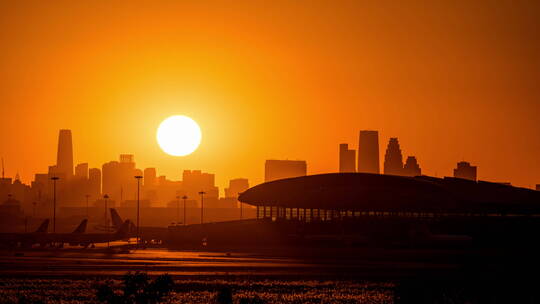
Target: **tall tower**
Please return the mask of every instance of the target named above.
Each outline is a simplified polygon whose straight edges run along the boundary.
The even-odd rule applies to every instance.
[[[150,188],[156,186],[157,176],[156,169],[154,168],[145,168],[144,171],[144,185],[146,188]]]
[[[412,177],[421,175],[421,169],[419,165],[415,156],[409,156],[406,160],[403,170],[403,174],[406,176],[412,176]]]
[[[385,156],[384,165],[384,174],[395,175],[404,175],[403,168],[404,168],[402,155],[398,140],[397,138],[390,138],[386,152]]]
[[[380,174],[379,163],[379,150],[378,135],[378,131],[362,130],[361,129],[359,137],[358,160],[358,172],[371,173]]]
[[[462,161],[457,163],[457,167],[454,171],[454,176],[455,178],[459,178],[471,180],[476,181],[477,177],[477,168],[476,166],[472,166],[469,162]]]
[[[67,179],[71,179],[73,176],[73,156],[72,139],[72,135],[71,130],[64,129],[59,131],[59,135],[57,157],[56,172],[62,175]]]
[[[348,144],[340,144],[339,147],[339,172],[356,172],[356,151],[348,148]]]

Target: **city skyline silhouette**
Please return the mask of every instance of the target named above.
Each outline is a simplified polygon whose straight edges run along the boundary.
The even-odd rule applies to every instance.
[[[58,129],[70,129],[75,134],[74,143],[78,148],[75,161],[98,166],[123,153],[135,154],[141,166],[161,168],[164,174],[177,180],[181,174],[177,168],[196,168],[217,174],[217,185],[225,186],[228,180],[241,175],[255,182],[262,182],[260,159],[304,159],[310,162],[310,173],[332,172],[336,165],[334,146],[347,141],[355,150],[358,130],[380,130],[379,143],[387,143],[390,137],[398,137],[420,161],[426,175],[442,175],[453,170],[456,160],[469,160],[481,167],[479,179],[511,182],[518,186],[532,187],[540,181],[538,126],[539,106],[535,80],[540,72],[535,28],[537,3],[514,5],[484,3],[484,10],[466,2],[455,6],[432,2],[424,8],[412,3],[408,9],[387,2],[376,7],[354,2],[332,5],[316,1],[317,5],[301,8],[283,4],[292,14],[282,14],[278,3],[264,7],[253,4],[244,11],[218,6],[210,10],[201,4],[173,3],[123,6],[118,3],[91,7],[76,3],[39,4],[2,3],[6,25],[0,31],[6,41],[1,71],[0,112],[4,113],[0,135],[7,176],[15,176],[18,171],[23,181],[30,182],[33,172],[44,170],[55,158],[54,148]],[[160,121],[174,114],[188,115],[200,123],[203,135],[200,148],[192,155],[182,158],[169,157],[156,146],[155,133]],[[200,27],[201,20],[213,20],[208,27]],[[412,17],[417,10],[425,12],[421,19]]]

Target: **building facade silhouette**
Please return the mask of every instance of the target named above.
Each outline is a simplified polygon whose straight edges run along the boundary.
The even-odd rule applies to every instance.
[[[412,177],[421,175],[421,169],[417,161],[416,157],[412,156],[408,156],[403,169],[403,175]]]
[[[71,130],[63,129],[59,131],[59,133],[56,168],[55,167],[54,173],[58,174],[62,174],[65,179],[69,180],[73,175],[73,158],[72,135]]]
[[[225,198],[237,198],[239,194],[240,193],[245,191],[249,188],[249,184],[248,179],[244,178],[238,178],[236,179],[231,179],[229,182],[229,187],[224,189],[225,194]]]
[[[457,163],[457,167],[454,171],[454,176],[455,178],[459,178],[471,180],[476,181],[477,179],[477,167],[475,166],[471,166],[469,162],[462,161]]]
[[[404,175],[403,162],[402,155],[398,140],[397,138],[390,138],[386,151],[385,155],[384,164],[384,174],[393,175]]]
[[[88,194],[94,199],[98,199],[101,195],[101,170],[98,168],[92,168],[88,170],[89,180],[89,192]]]
[[[102,169],[102,190],[103,194],[107,194],[111,200],[114,200],[121,204],[123,200],[130,199],[136,199],[137,183],[134,177],[137,174],[133,155],[127,154],[122,154],[120,157],[120,161],[113,161],[103,164]]]
[[[155,168],[145,168],[144,171],[144,184],[145,188],[149,189],[156,186],[157,176],[157,172]]]
[[[201,195],[198,193],[202,191],[205,192],[204,197],[205,206],[209,207],[218,200],[219,196],[219,188],[215,184],[215,176],[214,174],[202,172],[201,170],[184,170],[182,176],[182,189],[186,195],[190,198],[194,198],[198,201],[200,206],[200,201]]]
[[[379,161],[379,150],[378,131],[366,130],[361,130],[359,136],[358,159],[358,168],[357,172],[368,173],[380,174]]]
[[[88,167],[88,163],[82,163],[75,166],[75,178],[79,180],[84,180],[88,179],[88,172],[89,168]]]
[[[344,143],[339,145],[339,172],[356,172],[356,151],[353,149],[349,149],[347,144]]]

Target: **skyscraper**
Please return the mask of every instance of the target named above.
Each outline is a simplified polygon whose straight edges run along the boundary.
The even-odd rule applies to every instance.
[[[378,135],[378,131],[362,130],[361,129],[359,137],[358,158],[358,172],[373,173],[380,174],[379,163],[379,152]]]
[[[99,198],[101,195],[101,170],[97,168],[93,168],[89,169],[89,194],[95,199]]]
[[[403,171],[403,175],[408,176],[420,176],[421,174],[421,169],[417,161],[416,157],[413,156],[409,156],[406,161]]]
[[[136,171],[133,155],[127,154],[122,154],[120,157],[120,161],[112,161],[102,165],[102,190],[103,194],[107,194],[110,198],[115,200],[120,203],[126,199],[136,199],[137,187],[137,182],[134,176],[138,174]]]
[[[348,144],[340,144],[339,149],[339,172],[356,172],[356,154],[355,150],[351,149],[348,148]]]
[[[68,181],[73,175],[73,156],[72,139],[72,135],[71,130],[64,129],[59,131],[59,135],[57,157],[56,172],[63,175]]]
[[[454,171],[454,177],[476,181],[477,177],[477,167],[475,166],[471,166],[469,162],[462,161],[457,163],[457,167]]]
[[[225,197],[228,198],[237,198],[239,194],[240,193],[245,191],[249,188],[249,184],[248,179],[242,178],[236,178],[238,179],[233,179],[229,181],[229,187],[224,189],[225,191]]]
[[[398,140],[397,138],[390,138],[385,155],[384,166],[384,174],[395,175],[403,175],[403,162],[402,155]]]
[[[85,180],[88,179],[88,163],[82,163],[75,166],[75,176],[77,179],[81,179]]]
[[[148,168],[144,169],[144,185],[146,188],[150,188],[156,186],[157,173],[155,168]]]
[[[200,207],[201,199],[201,195],[198,193],[201,191],[205,192],[204,197],[205,203],[210,203],[210,201],[217,202],[219,195],[219,188],[215,184],[215,176],[214,174],[202,172],[201,170],[184,170],[182,176],[182,189],[185,194],[191,199],[196,199]],[[211,204],[206,204],[206,206],[211,206]]]

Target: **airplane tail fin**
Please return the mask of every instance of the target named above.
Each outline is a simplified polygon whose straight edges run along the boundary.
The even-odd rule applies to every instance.
[[[48,231],[49,219],[45,219],[36,231],[36,233],[46,233]]]
[[[129,228],[131,223],[130,220],[126,220],[117,231],[116,234],[117,235],[123,237],[127,237],[129,233]]]
[[[113,225],[117,230],[121,228],[123,224],[123,221],[116,210],[114,208],[110,208],[110,211]]]
[[[85,232],[87,227],[87,223],[88,221],[89,220],[85,219],[83,220],[82,220],[78,227],[73,231],[73,234],[80,234]]]

